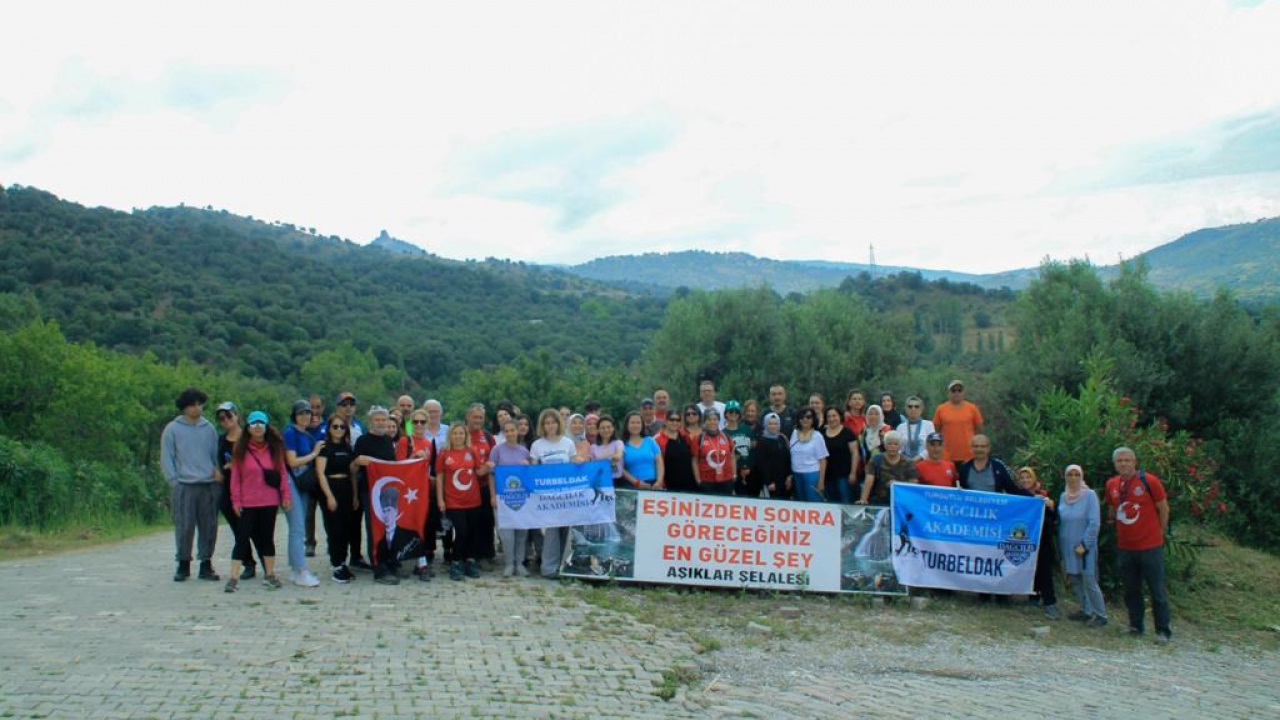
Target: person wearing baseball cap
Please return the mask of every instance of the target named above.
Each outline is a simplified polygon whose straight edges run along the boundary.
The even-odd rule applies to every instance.
[[[640,402],[639,411],[642,422],[642,425],[646,435],[652,435],[653,431],[649,431],[656,422],[656,405],[652,397],[646,397]]]
[[[725,405],[725,417],[724,432],[732,442],[736,458],[736,474],[734,491],[736,495],[759,497],[760,487],[755,487],[753,495],[749,488],[755,435],[751,428],[741,422],[742,413],[741,404],[736,400],[730,399]]]
[[[982,433],[984,422],[982,415],[977,405],[965,399],[965,386],[961,380],[955,379],[948,384],[949,399],[936,408],[932,421],[935,429],[944,437],[944,458],[957,463],[963,462],[972,458],[971,441],[975,435]]]
[[[925,443],[927,457],[916,462],[919,483],[941,487],[957,487],[958,474],[954,463],[943,458],[944,446],[943,436],[935,431],[927,435]]]
[[[335,397],[336,414],[343,419],[347,426],[350,434],[350,441],[354,445],[365,431],[365,427],[356,417],[357,398],[354,394],[345,391],[340,393]]]

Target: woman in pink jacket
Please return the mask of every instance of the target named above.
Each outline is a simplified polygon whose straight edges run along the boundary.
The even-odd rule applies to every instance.
[[[268,415],[264,411],[254,411],[247,417],[247,432],[243,433],[234,445],[231,466],[230,488],[233,511],[239,519],[235,531],[235,558],[247,557],[251,541],[264,565],[264,583],[269,590],[279,589],[282,584],[275,574],[274,528],[279,507],[283,507],[287,512],[291,505],[289,483],[281,481],[286,468],[283,437],[270,423]],[[224,588],[227,593],[237,592],[241,561],[233,558],[231,577]]]

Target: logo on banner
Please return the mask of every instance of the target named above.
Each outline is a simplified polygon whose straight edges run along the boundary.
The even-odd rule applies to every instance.
[[[1036,551],[1036,544],[1029,539],[1029,531],[1026,525],[1022,523],[1017,523],[1013,527],[1008,537],[1001,541],[998,546],[1008,560],[1016,566],[1023,564]]]
[[[505,489],[500,495],[501,501],[514,511],[518,511],[528,502],[529,494],[525,489],[518,475],[508,475],[505,480]]]

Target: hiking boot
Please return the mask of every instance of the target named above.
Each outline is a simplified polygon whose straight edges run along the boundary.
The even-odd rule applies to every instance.
[[[481,573],[475,560],[469,560],[465,562],[464,573],[468,578],[479,578]]]
[[[211,560],[206,560],[201,562],[198,577],[199,579],[209,581],[216,581],[220,580],[220,576],[214,571]]]
[[[344,565],[333,568],[332,577],[333,581],[340,584],[346,584],[355,578],[352,572]]]
[[[282,588],[283,584],[276,575],[272,574],[270,575],[264,575],[263,581],[265,587],[270,590],[277,590]]]
[[[191,564],[189,560],[184,562],[178,562],[176,570],[173,579],[176,582],[182,582],[188,580],[191,574]]]
[[[238,580],[235,578],[230,578],[226,583],[224,587],[224,593],[233,593],[237,592],[238,588]]]
[[[256,577],[256,567],[251,564],[245,566],[240,576],[239,580],[249,580]]]
[[[1067,618],[1072,621],[1081,622],[1088,622],[1093,616],[1082,611],[1078,611],[1068,615]]]
[[[424,567],[415,569],[415,574],[419,582],[430,582],[434,574],[431,571],[429,567]]]
[[[459,581],[463,580],[464,574],[461,562],[454,561],[450,563],[449,576],[450,580]]]
[[[1061,614],[1056,604],[1052,605],[1048,605],[1044,607],[1044,614],[1047,619],[1056,621],[1061,619]]]
[[[1086,626],[1092,628],[1100,628],[1105,627],[1108,623],[1107,618],[1101,616],[1095,615],[1088,620]]]

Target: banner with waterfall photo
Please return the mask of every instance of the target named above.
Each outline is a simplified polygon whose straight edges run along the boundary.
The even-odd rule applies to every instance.
[[[893,534],[893,564],[898,577],[909,586],[998,594],[1031,594],[1033,586],[1045,506],[1042,498],[898,483],[892,486]]]
[[[894,575],[891,557],[890,513],[888,507],[817,504],[774,500],[645,491],[621,490],[616,492],[616,522],[573,527],[570,536],[570,551],[560,573],[572,577],[722,587],[823,592],[853,592],[883,594],[906,594]]]

